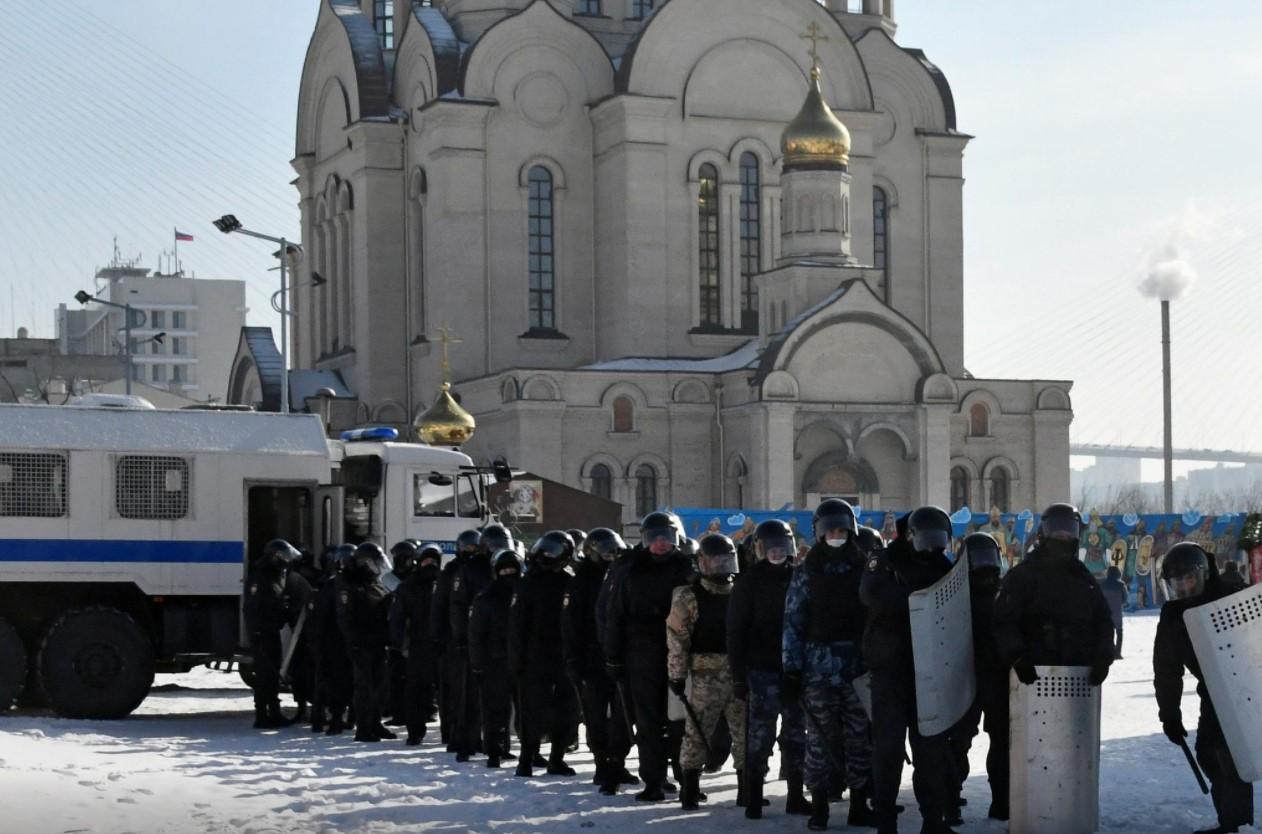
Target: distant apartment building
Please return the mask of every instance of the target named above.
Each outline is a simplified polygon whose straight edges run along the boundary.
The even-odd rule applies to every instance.
[[[246,318],[245,283],[239,280],[199,279],[156,273],[136,265],[116,262],[96,272],[99,297],[117,304],[129,304],[134,309],[131,333],[133,344],[132,376],[135,381],[198,401],[225,401],[230,368]],[[62,303],[56,311],[57,335],[63,354],[121,355],[124,341],[124,310],[90,302],[84,310],[73,309]]]

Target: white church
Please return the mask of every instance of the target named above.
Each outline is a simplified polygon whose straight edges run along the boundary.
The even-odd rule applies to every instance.
[[[963,156],[970,137],[960,130],[947,78],[920,51],[897,44],[893,0],[323,0],[302,75],[295,154],[305,256],[295,283],[294,367],[334,380],[364,421],[407,426],[434,401],[442,381],[440,331],[445,324],[462,340],[450,345],[452,389],[479,427],[465,449],[477,459],[503,455],[517,467],[622,503],[627,522],[658,506],[809,507],[821,494],[847,497],[869,508],[906,509],[923,503],[1018,510],[1069,498],[1070,381],[977,379],[965,367],[963,325]]]

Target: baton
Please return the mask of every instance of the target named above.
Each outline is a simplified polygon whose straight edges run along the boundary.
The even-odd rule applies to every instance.
[[[286,651],[279,674],[280,678],[288,681],[288,671],[297,648],[306,620],[308,611],[304,604],[297,623],[291,635],[291,639]]]
[[[688,717],[692,722],[702,742],[705,752],[705,758],[708,763],[712,758],[712,751],[705,730],[686,695],[682,694],[677,695],[683,706]]]
[[[845,774],[845,769],[839,762],[831,746],[829,738],[823,733],[820,725],[811,711],[807,706],[804,698],[799,698],[799,705],[803,712],[814,733],[820,735],[823,740],[823,746],[827,757],[834,770],[840,774]]]
[[[615,682],[618,694],[618,699],[628,734],[628,738],[633,742],[635,741],[635,731],[628,704],[629,700],[626,689],[626,685],[624,681],[620,679]]]
[[[1206,783],[1203,775],[1185,739],[1180,739],[1179,744],[1194,775],[1203,794],[1209,794],[1210,790]]]

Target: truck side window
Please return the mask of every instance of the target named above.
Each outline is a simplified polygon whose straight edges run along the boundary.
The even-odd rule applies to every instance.
[[[0,453],[0,517],[64,517],[67,512],[67,460],[65,455],[57,453],[7,453]]]
[[[463,475],[458,480],[457,502],[458,514],[460,518],[482,518],[482,509],[476,483],[471,476]]]
[[[191,474],[188,461],[180,457],[125,455],[117,457],[115,468],[115,505],[119,516],[123,518],[149,520],[174,520],[188,516]]]
[[[431,483],[429,473],[418,473],[413,476],[414,493],[413,498],[414,517],[455,517],[455,489],[450,481],[444,485]]]

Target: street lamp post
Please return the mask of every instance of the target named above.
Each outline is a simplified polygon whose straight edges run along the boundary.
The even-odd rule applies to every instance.
[[[131,334],[134,308],[130,304],[113,302],[93,295],[81,290],[75,294],[75,300],[85,305],[91,301],[95,301],[100,304],[119,309],[124,310],[124,364],[125,392],[129,397],[132,393],[132,380],[134,371],[133,358],[133,344]],[[150,339],[161,344],[165,333],[159,333]]]
[[[1174,513],[1173,476],[1172,398],[1171,336],[1170,313],[1170,299],[1161,299],[1163,371],[1164,465],[1164,513],[1169,514]]]
[[[285,238],[267,235],[246,229],[234,215],[228,214],[212,222],[218,230],[225,234],[236,233],[263,240],[279,245],[280,269],[280,289],[278,293],[280,299],[282,371],[281,386],[281,412],[286,414],[290,412],[288,367],[289,362],[288,325],[289,311],[287,307],[287,266],[288,256],[291,251],[298,253],[302,251],[300,245],[288,242]]]

